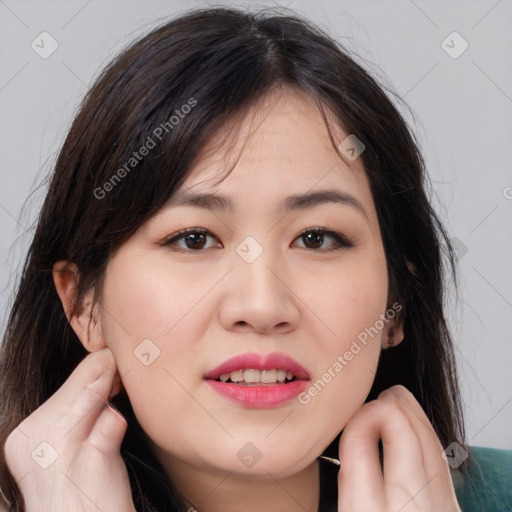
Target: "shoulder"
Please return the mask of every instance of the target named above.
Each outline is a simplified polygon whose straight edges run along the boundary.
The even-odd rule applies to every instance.
[[[452,477],[459,504],[463,512],[512,512],[512,450],[478,447],[470,447],[471,460],[466,472],[454,471]]]

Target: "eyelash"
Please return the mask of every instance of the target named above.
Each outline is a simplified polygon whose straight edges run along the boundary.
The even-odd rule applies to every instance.
[[[301,232],[296,238],[300,238],[310,233],[321,234],[331,237],[335,242],[335,247],[330,249],[315,249],[304,247],[304,249],[316,252],[329,252],[342,249],[353,248],[355,245],[349,238],[338,232],[322,227],[317,227],[313,228],[309,228]],[[177,241],[184,239],[186,235],[197,233],[208,235],[217,238],[210,231],[202,228],[187,228],[176,233],[162,243],[163,246],[170,246],[175,245],[176,250],[184,252],[203,252],[207,249],[191,249],[176,246]]]

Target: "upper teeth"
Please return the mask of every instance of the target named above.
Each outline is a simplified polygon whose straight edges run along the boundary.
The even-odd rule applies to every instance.
[[[292,380],[294,376],[291,372],[279,369],[264,370],[252,369],[248,369],[244,370],[238,370],[227,373],[221,374],[219,378],[222,382],[226,382],[229,378],[234,383],[242,382],[251,383],[267,383],[284,382],[285,380]]]

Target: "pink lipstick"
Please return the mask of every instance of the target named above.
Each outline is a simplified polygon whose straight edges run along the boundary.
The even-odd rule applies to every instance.
[[[269,408],[276,407],[294,398],[306,388],[310,379],[307,370],[295,360],[284,354],[276,352],[265,356],[254,353],[246,353],[231,358],[205,374],[203,379],[220,395],[240,405],[253,408]]]

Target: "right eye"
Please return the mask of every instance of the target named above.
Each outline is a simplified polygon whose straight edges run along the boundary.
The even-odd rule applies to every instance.
[[[187,228],[189,229],[182,230],[173,235],[161,244],[165,246],[173,246],[180,250],[187,252],[199,252],[205,248],[204,246],[207,239],[210,236],[215,238],[211,232],[202,228]],[[180,241],[184,241],[185,247],[178,245]]]

